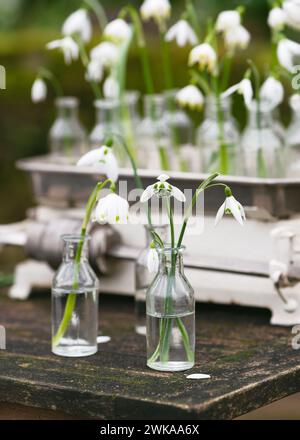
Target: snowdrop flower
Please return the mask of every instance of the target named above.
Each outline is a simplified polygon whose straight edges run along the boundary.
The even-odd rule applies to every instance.
[[[103,87],[103,93],[105,98],[110,99],[117,99],[119,96],[119,85],[117,81],[113,76],[109,76],[105,81]]]
[[[165,37],[166,41],[170,42],[171,41],[176,40],[177,44],[179,47],[183,47],[189,44],[193,46],[197,44],[198,40],[197,36],[193,29],[190,25],[186,20],[179,20],[176,24],[172,26],[166,34]]]
[[[287,19],[287,18],[286,14],[284,10],[278,7],[274,7],[276,8],[271,9],[269,13],[268,20],[268,24],[272,30],[273,29],[279,31],[283,29],[286,23]]]
[[[65,38],[49,42],[46,46],[46,48],[51,50],[54,49],[60,49],[63,53],[65,61],[66,64],[70,64],[73,60],[77,60],[79,57],[79,48],[77,44],[72,37],[65,37]]]
[[[36,103],[41,102],[45,100],[47,95],[47,86],[44,80],[40,78],[36,78],[32,86],[31,93],[31,98],[34,103]]]
[[[221,95],[222,98],[226,98],[236,92],[243,95],[245,103],[248,107],[250,106],[253,98],[253,90],[252,85],[250,80],[246,78],[245,77],[242,81],[235,85],[231,87]]]
[[[169,0],[145,0],[141,6],[140,10],[142,19],[146,21],[152,19],[160,26],[166,22],[170,18],[171,12],[171,6]]]
[[[296,112],[300,112],[300,94],[295,94],[290,97],[290,105],[292,109]]]
[[[155,273],[158,271],[159,265],[159,259],[157,251],[155,247],[155,244],[152,242],[149,249],[147,257],[147,267],[150,273]]]
[[[285,0],[282,6],[284,13],[285,11],[286,17],[286,21],[289,26],[297,30],[300,30],[300,0]]]
[[[265,101],[269,103],[273,109],[274,108],[277,107],[283,101],[284,97],[284,90],[283,86],[280,81],[276,80],[272,75],[265,80],[260,90],[260,98]]]
[[[209,72],[213,73],[215,70],[217,62],[217,55],[214,49],[209,43],[204,43],[199,45],[192,49],[189,56],[189,65],[191,66],[197,64],[201,70],[207,69]]]
[[[229,11],[224,11],[219,14],[216,23],[216,31],[219,32],[227,32],[234,28],[240,26],[241,22],[241,17],[239,12],[235,10],[227,10]]]
[[[112,148],[104,145],[99,148],[94,149],[90,151],[81,157],[77,163],[77,166],[96,167],[101,172],[106,173],[107,177],[113,180],[113,181],[117,181],[119,172],[117,161],[112,151]]]
[[[95,211],[94,220],[100,223],[121,224],[126,224],[128,220],[129,209],[129,205],[127,200],[121,197],[114,193],[112,193],[101,199],[100,198],[97,204]]]
[[[168,197],[172,196],[181,202],[185,202],[186,198],[182,191],[176,187],[169,184],[167,181],[169,179],[169,175],[163,174],[156,179],[159,181],[147,187],[143,193],[140,200],[143,203],[147,201],[155,195],[160,198]]]
[[[194,85],[189,85],[179,90],[179,91],[176,96],[176,100],[181,106],[186,107],[187,107],[193,110],[197,109],[199,110],[203,107],[204,103],[204,97],[200,90]]]
[[[104,30],[104,36],[108,39],[118,44],[126,41],[131,38],[132,33],[132,29],[123,19],[119,18],[108,23]]]
[[[92,81],[99,82],[102,80],[103,76],[103,66],[101,62],[97,59],[92,59],[89,63],[87,67],[86,74],[86,80],[88,81]]]
[[[251,38],[250,34],[246,28],[244,26],[240,25],[231,29],[224,33],[224,41],[226,48],[230,51],[234,51],[238,49],[246,49],[249,44]]]
[[[246,219],[244,209],[240,203],[233,197],[231,191],[229,187],[226,187],[225,190],[226,197],[225,201],[221,207],[219,209],[216,216],[215,223],[215,227],[220,222],[224,215],[224,214],[229,215],[233,214],[233,216],[239,224],[243,226],[243,224]]]
[[[114,44],[110,42],[103,42],[98,45],[92,49],[90,54],[91,60],[98,60],[98,62],[102,64],[104,67],[108,68],[112,68],[118,61],[119,55],[119,51],[118,47]]]
[[[281,66],[285,68],[287,70],[292,73],[295,73],[294,66],[294,59],[298,57],[300,57],[300,44],[286,38],[282,38],[284,39],[281,39],[278,45],[277,52],[278,59]]]
[[[65,36],[71,36],[74,34],[78,34],[83,41],[87,43],[91,40],[92,34],[92,25],[88,13],[86,9],[81,8],[74,12],[67,18],[63,24],[62,29],[62,34]]]

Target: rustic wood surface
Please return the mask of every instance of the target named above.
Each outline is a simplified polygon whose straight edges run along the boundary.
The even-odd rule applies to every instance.
[[[116,419],[180,419],[231,419],[300,390],[300,353],[291,347],[291,328],[269,326],[269,312],[260,310],[228,306],[198,305],[197,313],[197,365],[187,372],[169,374],[152,371],[145,366],[145,339],[133,332],[134,322],[133,301],[125,298],[102,296],[100,302],[100,334],[112,336],[111,342],[99,345],[99,352],[92,357],[77,359],[60,358],[52,355],[50,349],[50,301],[48,293],[33,296],[26,302],[11,301],[4,295],[0,296],[0,324],[7,328],[7,350],[0,352],[0,402],[31,407],[56,410],[83,418]],[[200,381],[186,380],[188,373],[210,373],[211,379]]]

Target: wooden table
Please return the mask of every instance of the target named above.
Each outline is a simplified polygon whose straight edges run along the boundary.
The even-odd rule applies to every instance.
[[[133,301],[125,298],[102,296],[100,302],[100,328],[102,334],[111,336],[111,342],[99,345],[99,351],[95,356],[79,359],[59,358],[50,353],[50,300],[48,292],[34,296],[26,302],[15,302],[2,295],[0,299],[0,324],[7,328],[7,350],[0,352],[0,405],[20,406],[62,412],[72,417],[110,419],[230,419],[245,413],[300,390],[300,353],[291,347],[291,329],[269,326],[269,313],[261,310],[227,306],[199,305],[197,312],[197,364],[191,371],[171,374],[152,371],[145,366],[145,338],[133,332],[134,322]],[[207,373],[211,375],[211,379],[200,381],[187,380],[186,376],[192,372]]]

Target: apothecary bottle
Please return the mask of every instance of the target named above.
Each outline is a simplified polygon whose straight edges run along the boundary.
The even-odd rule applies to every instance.
[[[63,259],[62,263],[54,277],[52,288],[52,352],[58,356],[77,357],[88,356],[97,352],[98,316],[98,297],[99,285],[98,280],[88,261],[88,251],[87,246],[89,237],[83,238],[79,235],[65,235],[62,237],[63,243]]]

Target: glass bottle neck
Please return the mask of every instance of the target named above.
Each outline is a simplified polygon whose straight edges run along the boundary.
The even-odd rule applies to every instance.
[[[120,108],[120,102],[117,100],[96,100],[94,106],[95,104],[96,112],[96,117],[97,123],[106,124],[117,124],[119,120]]]
[[[168,225],[153,225],[152,228],[159,236],[162,240],[164,243],[167,239],[168,227]],[[151,228],[147,225],[145,225],[144,228],[145,228],[146,240],[146,247],[149,248],[152,241],[153,241],[153,237],[151,233]]]
[[[146,95],[144,98],[144,114],[146,118],[150,118],[154,120],[158,120],[158,119],[162,118],[165,110],[165,101],[163,96],[161,95]]]
[[[57,98],[55,102],[59,118],[68,119],[77,119],[78,115],[78,108],[79,104],[77,98],[73,97],[64,97],[62,98]]]
[[[140,93],[137,91],[129,91],[128,93],[127,91],[123,99],[123,105],[127,106],[128,112],[132,121],[136,121],[139,120],[139,116],[138,105],[140,97]]]
[[[212,95],[207,98],[205,110],[205,115],[207,119],[216,120],[216,122],[219,118],[219,113],[221,112],[224,121],[228,120],[232,117],[231,112],[231,99],[229,98],[221,98],[217,99],[216,96]]]
[[[172,248],[167,248],[163,249],[158,249],[160,265],[159,263],[159,273],[164,274],[170,275],[178,273],[184,273],[183,257],[182,253],[184,248],[177,249],[179,248],[170,249]]]
[[[256,103],[253,107],[248,110],[248,123],[250,127],[255,127],[256,129],[259,125],[259,128],[272,128],[272,125],[274,121],[272,110],[267,110],[258,106]]]
[[[89,237],[83,239],[79,236],[63,236],[62,238],[64,243],[63,256],[63,260],[66,264],[66,262],[77,262],[86,261],[88,257],[88,247],[87,245]]]

